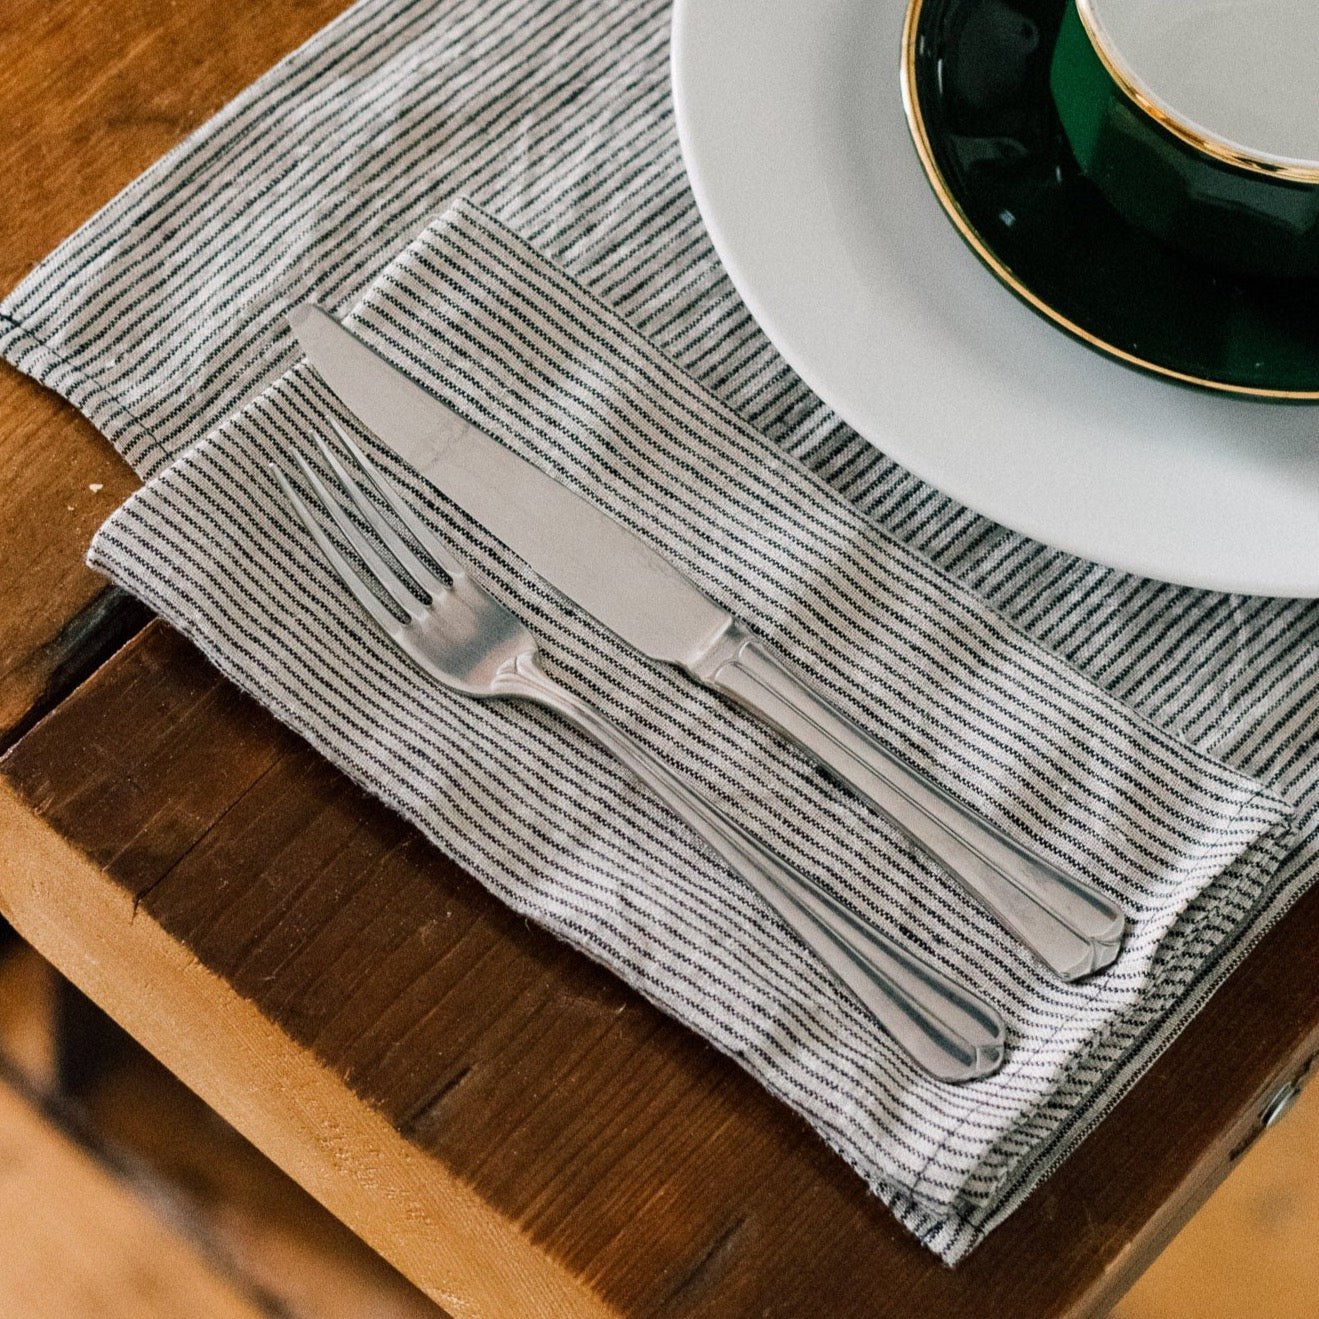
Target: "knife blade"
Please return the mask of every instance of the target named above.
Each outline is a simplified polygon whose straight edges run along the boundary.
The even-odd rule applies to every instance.
[[[454,412],[385,361],[318,307],[302,306],[291,311],[288,318],[308,358],[341,401],[371,431],[526,562],[545,579],[629,643],[656,660],[680,665],[695,661],[735,620],[731,613],[708,598],[690,579],[623,525],[541,469],[524,460]]]
[[[593,503],[465,420],[311,303],[291,310],[287,317],[308,359],[331,390],[365,427],[559,590],[645,656],[675,665],[767,721],[853,788],[923,848],[1059,976],[1072,981],[1099,969],[1117,957],[1125,922],[1121,909],[1097,890],[1046,862],[901,760],[793,673],[765,643],[642,539]]]

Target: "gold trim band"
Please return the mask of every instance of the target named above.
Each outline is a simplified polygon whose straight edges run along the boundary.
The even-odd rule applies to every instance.
[[[1296,391],[1255,387],[1202,378],[1147,360],[1104,340],[1063,315],[1028,288],[988,246],[952,194],[935,158],[916,92],[915,72],[919,19],[925,0],[909,0],[903,27],[900,78],[903,103],[917,155],[940,205],[981,262],[1023,302],[1076,338],[1107,355],[1125,363],[1176,381],[1234,395],[1292,401],[1319,401],[1319,391]]]
[[[1135,76],[1112,48],[1112,40],[1093,11],[1092,0],[1074,0],[1081,23],[1093,49],[1109,75],[1124,95],[1160,127],[1196,151],[1231,167],[1272,178],[1311,184],[1319,183],[1319,163],[1300,161],[1249,151],[1180,116],[1157,100],[1151,92],[1141,86]]]

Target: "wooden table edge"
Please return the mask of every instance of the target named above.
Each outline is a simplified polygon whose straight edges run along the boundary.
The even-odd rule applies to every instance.
[[[611,1317],[622,1313],[443,1163],[408,1141],[335,1073],[169,933],[100,866],[44,818],[44,793],[29,782],[27,794],[0,775],[0,912],[29,943],[270,1158],[431,1297],[454,1314]],[[1097,1315],[1111,1307],[1230,1171],[1235,1157],[1259,1131],[1261,1110],[1279,1087],[1303,1074],[1319,1049],[1319,1019],[1309,1014],[1307,998],[1303,1013],[1277,1023],[1278,1054],[1257,1058],[1249,1073],[1255,1083],[1220,1097],[1212,1135],[1186,1146],[1191,1157],[1164,1170],[1159,1202],[1126,1235],[1094,1274],[1058,1298],[1057,1317]],[[1004,1272],[1004,1252],[1027,1256],[1058,1212],[1090,1214],[1077,1190],[1097,1173],[1085,1143],[1030,1201],[953,1272],[972,1288]],[[155,623],[47,718],[77,725],[79,707],[116,669],[172,634]],[[1154,1067],[1133,1089],[1177,1122],[1181,1094],[1175,1067]],[[1261,948],[1228,981],[1258,997]],[[1184,1049],[1224,1005],[1213,1000],[1163,1058]],[[1285,919],[1265,940],[1297,941]]]
[[[96,866],[36,815],[7,785],[0,784],[0,834],[7,843],[0,864],[0,912],[30,944],[249,1139],[430,1297],[456,1316],[480,1314],[615,1319],[618,1313],[433,1158],[411,1145],[345,1085],[337,1084],[320,1063],[171,937]],[[436,1224],[444,1227],[443,1249],[437,1248]]]

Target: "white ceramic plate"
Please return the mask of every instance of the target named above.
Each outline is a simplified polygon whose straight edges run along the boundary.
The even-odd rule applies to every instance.
[[[963,245],[926,183],[906,129],[898,75],[904,0],[676,0],[672,53],[678,131],[695,195],[715,248],[753,315],[792,367],[845,421],[892,458],[969,507],[1051,545],[1123,570],[1208,589],[1270,595],[1319,596],[1319,406],[1270,404],[1184,388],[1120,365],[1071,340],[1014,299]]]

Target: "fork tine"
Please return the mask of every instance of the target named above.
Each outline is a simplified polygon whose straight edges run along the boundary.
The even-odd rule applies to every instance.
[[[404,583],[365,536],[353,525],[338,502],[317,474],[300,454],[295,453],[294,457],[306,479],[316,492],[325,509],[353,550],[360,556],[389,598],[414,622],[422,617],[429,601],[422,601],[411,587]]]
[[[379,600],[362,579],[355,568],[330,540],[303,500],[293,488],[282,470],[272,462],[270,467],[286,497],[334,570],[362,606],[389,635],[395,636],[402,630],[402,624]]]
[[[375,466],[332,415],[328,420],[338,436],[373,487],[428,555],[455,579],[466,575],[466,568],[411,511],[394,486]]]
[[[319,451],[334,472],[354,508],[371,527],[397,560],[413,578],[434,596],[448,589],[447,584],[439,579],[402,538],[379,512],[371,501],[363,495],[358,484],[352,477],[322,436],[314,434],[313,438]]]

